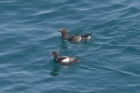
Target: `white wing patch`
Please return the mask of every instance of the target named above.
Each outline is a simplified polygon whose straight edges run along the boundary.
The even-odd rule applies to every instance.
[[[88,36],[87,39],[90,39],[92,37]]]
[[[66,58],[61,61],[65,63],[66,63],[70,61],[70,58]]]
[[[81,40],[81,36],[75,36],[74,40],[77,42],[80,42]]]

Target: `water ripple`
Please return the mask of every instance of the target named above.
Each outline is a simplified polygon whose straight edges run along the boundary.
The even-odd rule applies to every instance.
[[[38,1],[16,0],[1,0],[0,3],[1,8],[0,27],[0,50],[0,90],[1,93],[41,93],[57,93],[66,92],[70,93],[73,92],[80,93],[85,92],[91,93],[95,92],[102,93],[106,92],[107,93],[114,92],[139,93],[139,84],[140,78],[139,74],[140,46],[139,34],[140,36],[140,24],[139,26],[140,20],[139,15],[140,4],[138,0],[132,1],[134,0],[105,0],[107,1],[99,0],[92,0],[82,1],[78,0],[74,1],[66,0],[49,1],[44,0]],[[67,28],[70,34],[83,34],[93,32],[90,42],[84,42],[76,44],[73,44],[62,39],[61,34],[56,31],[60,28]],[[79,57],[80,62],[72,65],[67,69],[62,66],[58,64],[54,63],[53,58],[49,53],[53,51],[58,51],[62,55],[75,56]]]

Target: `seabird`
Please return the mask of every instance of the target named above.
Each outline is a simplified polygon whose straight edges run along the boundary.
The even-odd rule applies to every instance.
[[[80,60],[77,60],[76,57],[63,56],[59,56],[59,53],[56,51],[50,53],[52,54],[50,55],[54,56],[54,60],[55,62],[60,64],[63,65],[64,65],[76,62],[80,62]]]
[[[63,29],[57,29],[59,30],[57,31],[62,33],[62,37],[66,40],[70,41],[71,42],[80,42],[84,40],[88,41],[91,37],[89,36],[94,32],[88,33],[90,34],[78,35],[73,35],[69,36],[68,33],[67,29],[65,28],[61,28]]]

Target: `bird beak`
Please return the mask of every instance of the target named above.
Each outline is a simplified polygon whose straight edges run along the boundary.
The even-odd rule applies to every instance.
[[[56,30],[59,32],[61,32],[61,29]]]
[[[50,54],[52,56],[53,56],[51,51]]]

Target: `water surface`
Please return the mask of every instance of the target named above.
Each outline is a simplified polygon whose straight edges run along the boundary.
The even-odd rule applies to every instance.
[[[140,91],[140,69],[139,71],[140,63],[140,1],[138,0],[93,0],[82,1],[78,0],[56,0],[58,1],[41,0],[37,1],[37,0],[32,1],[24,0],[1,0],[0,3],[0,47],[0,93],[139,93]],[[56,30],[60,28],[66,28],[69,30],[69,34],[76,34],[78,33],[83,34],[93,32],[92,37],[90,42],[84,42],[76,44],[73,44],[63,40],[60,33]],[[68,68],[65,68],[62,66],[54,63],[53,58],[49,53],[53,51],[58,51],[62,55],[74,56],[78,56],[81,62],[73,65]]]

